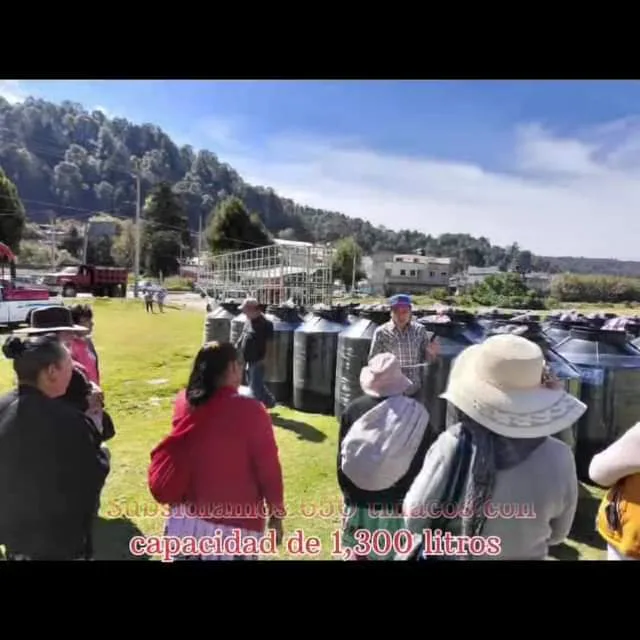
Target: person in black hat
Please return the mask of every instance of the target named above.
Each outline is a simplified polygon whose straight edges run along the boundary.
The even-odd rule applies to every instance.
[[[30,326],[18,329],[13,332],[16,335],[35,335],[49,333],[68,333],[72,335],[76,333],[85,334],[90,331],[87,327],[74,323],[71,312],[67,307],[51,305],[34,309],[29,316],[29,320]]]
[[[99,385],[99,378],[96,363],[91,354],[89,346],[83,339],[90,331],[88,326],[74,322],[71,310],[62,306],[49,306],[36,309],[30,314],[30,326],[15,331],[15,335],[37,335],[43,333],[51,332],[59,334],[61,339],[70,350],[74,361],[80,365],[89,379]]]
[[[75,360],[69,388],[62,398],[90,417],[98,430],[100,441],[104,442],[115,436],[115,428],[111,418],[104,409],[104,399],[100,387],[92,380],[85,363]],[[74,322],[71,310],[62,306],[49,306],[36,309],[30,314],[30,326],[13,331],[15,335],[35,336],[47,333],[52,333],[57,335],[62,343],[68,347],[73,357],[77,353],[72,347],[72,340],[79,335],[84,336],[90,332],[90,328]],[[107,449],[106,456],[110,455]]]

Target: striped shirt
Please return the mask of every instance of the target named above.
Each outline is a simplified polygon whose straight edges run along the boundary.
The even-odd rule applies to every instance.
[[[392,320],[377,328],[374,334],[369,355],[369,359],[380,353],[391,353],[395,355],[403,369],[403,373],[413,382],[412,386],[407,390],[406,395],[413,395],[421,388],[423,369],[415,366],[426,362],[426,351],[428,343],[428,333],[424,327],[418,323],[412,321],[403,329],[398,328]]]

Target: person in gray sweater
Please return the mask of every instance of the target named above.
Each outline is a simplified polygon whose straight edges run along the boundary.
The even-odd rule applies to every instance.
[[[564,391],[560,384],[551,378],[540,347],[522,337],[508,334],[492,337],[463,351],[453,365],[446,392],[441,396],[457,409],[459,422],[442,433],[427,453],[422,468],[405,497],[403,508],[406,527],[416,536],[416,545],[411,553],[398,556],[398,560],[450,560],[461,559],[542,560],[548,557],[549,547],[561,543],[569,533],[577,509],[578,481],[573,454],[569,446],[552,436],[575,424],[586,410],[586,405]]]

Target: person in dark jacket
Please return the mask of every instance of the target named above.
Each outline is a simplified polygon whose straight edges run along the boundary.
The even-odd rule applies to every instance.
[[[248,383],[254,398],[262,402],[268,410],[274,408],[276,403],[274,397],[264,383],[265,369],[265,360],[267,353],[267,345],[273,338],[273,323],[265,317],[260,308],[258,300],[247,297],[240,309],[244,312],[247,318],[243,331],[236,346],[240,349],[247,374]]]
[[[18,387],[0,398],[0,543],[5,546],[7,560],[65,560],[86,559],[96,506],[109,469],[109,463],[100,448],[97,430],[91,420],[62,398],[67,390],[72,376],[73,366],[70,354],[54,333],[29,338],[9,337],[3,346],[3,355],[12,360]]]

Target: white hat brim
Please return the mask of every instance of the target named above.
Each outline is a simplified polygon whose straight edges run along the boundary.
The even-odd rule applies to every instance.
[[[63,326],[43,328],[36,328],[28,327],[16,329],[11,333],[21,335],[34,335],[52,333],[61,333],[65,332],[82,333],[87,333],[91,330],[81,325],[73,325],[71,326]]]
[[[451,373],[448,388],[440,397],[452,404],[479,424],[499,435],[514,438],[534,438],[555,435],[574,425],[587,410],[587,406],[582,402],[562,389],[550,389],[542,386],[529,390],[508,390],[498,388],[479,379],[474,369],[479,344],[462,351]]]

